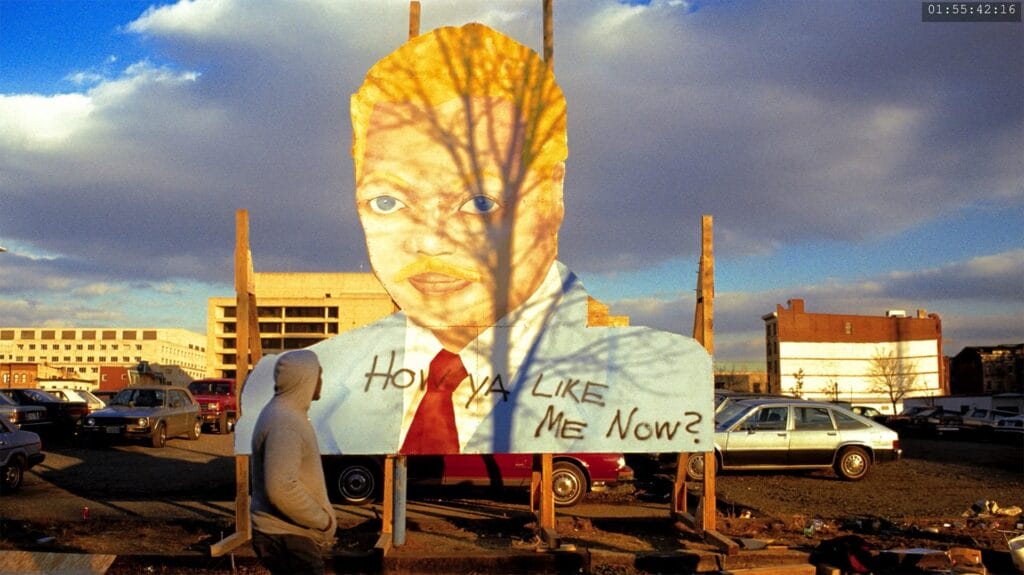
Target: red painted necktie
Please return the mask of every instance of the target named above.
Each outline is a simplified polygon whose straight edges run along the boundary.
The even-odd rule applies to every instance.
[[[455,424],[452,393],[463,379],[467,378],[467,372],[458,355],[442,349],[430,363],[427,381],[427,389],[418,407],[401,450],[401,454],[454,454],[460,451],[457,428]]]

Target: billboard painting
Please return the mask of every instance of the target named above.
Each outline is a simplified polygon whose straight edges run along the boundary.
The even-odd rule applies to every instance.
[[[364,232],[371,268],[401,311],[372,324],[311,345],[323,368],[323,392],[309,410],[323,454],[398,454],[706,451],[712,447],[712,368],[709,354],[692,338],[642,327],[588,327],[588,294],[576,275],[557,258],[558,234],[563,218],[563,184],[568,154],[565,99],[550,67],[535,52],[486,26],[473,24],[439,29],[413,39],[373,66],[351,101],[356,209]],[[253,421],[273,394],[275,356],[267,356],[255,366],[241,395],[243,415],[236,427],[236,453],[248,453]]]

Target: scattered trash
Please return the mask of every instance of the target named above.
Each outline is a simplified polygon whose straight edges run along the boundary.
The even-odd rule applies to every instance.
[[[961,547],[953,547],[948,550],[947,555],[954,566],[976,567],[982,565],[982,555],[980,550],[971,548]]]
[[[1024,535],[1020,535],[1008,540],[1008,545],[1010,552],[1011,558],[1014,564],[1021,573],[1024,573]]]
[[[744,519],[749,519],[753,516],[750,510],[744,510],[739,516],[739,518]]]
[[[832,566],[840,568],[844,573],[869,573],[876,569],[875,557],[872,551],[872,546],[864,539],[856,535],[846,535],[820,543],[812,555],[812,561],[816,563],[826,563]]]
[[[87,521],[90,517],[90,511],[88,506],[84,506],[82,509],[82,519]]]
[[[978,500],[970,508],[962,513],[962,517],[979,516],[990,516],[994,515],[1009,516],[1013,517],[1021,515],[1024,511],[1020,506],[1000,507],[995,501],[987,500]]]
[[[36,540],[37,545],[38,544],[45,544],[53,542],[56,538],[52,536],[45,536]]]
[[[804,530],[804,535],[808,537],[814,535],[815,532],[821,531],[824,526],[824,522],[820,519],[814,519]]]

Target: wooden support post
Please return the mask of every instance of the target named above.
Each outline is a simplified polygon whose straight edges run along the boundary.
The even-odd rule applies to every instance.
[[[537,517],[539,535],[548,551],[559,548],[559,543],[555,521],[555,512],[552,477],[553,471],[553,455],[549,453],[534,455],[531,479],[530,504],[530,511]]]
[[[548,66],[553,67],[553,0],[543,0],[543,57]]]
[[[713,218],[709,215],[702,215],[702,246],[699,270],[698,304],[701,309],[700,315],[701,325],[695,327],[695,331],[699,327],[700,333],[698,340],[710,354],[714,354],[713,316],[714,298]],[[712,444],[711,451],[704,453],[704,499],[702,523],[705,530],[714,531],[716,527],[716,518],[717,506],[715,491],[715,458]]]
[[[236,240],[234,266],[236,297],[236,356],[235,385],[236,403],[239,407],[237,416],[242,417],[240,396],[250,366],[258,362],[262,354],[258,328],[258,319],[255,283],[251,253],[249,249],[249,221],[247,210],[237,210],[236,215]],[[222,556],[251,539],[251,527],[249,481],[249,457],[245,455],[235,455],[235,533],[211,546],[211,556]]]
[[[395,494],[394,485],[395,468],[397,456],[390,455],[385,458],[384,464],[383,491],[381,527],[381,533],[375,546],[384,556],[393,548],[394,539],[394,498]]]
[[[420,15],[421,11],[420,2],[417,0],[410,0],[409,21],[409,26],[408,37],[410,40],[417,37],[420,33]]]
[[[715,545],[731,555],[738,553],[738,544],[717,532],[716,528],[717,498],[716,500],[714,445],[708,445],[709,451],[703,452],[704,462],[704,482],[700,518],[693,517],[685,511],[686,485],[686,468],[690,454],[680,454],[677,465],[675,485],[673,495],[673,513],[677,514],[685,523],[698,526],[706,541]],[[713,220],[711,215],[703,215],[702,219],[701,236],[701,253],[698,272],[697,291],[693,330],[693,336],[712,356],[714,352],[713,323],[714,291]]]

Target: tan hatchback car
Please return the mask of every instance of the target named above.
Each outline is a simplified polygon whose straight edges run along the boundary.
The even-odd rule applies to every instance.
[[[87,415],[82,429],[89,441],[93,443],[118,439],[136,440],[147,439],[153,447],[164,447],[168,438],[185,435],[189,440],[198,440],[202,430],[200,407],[188,389],[174,386],[149,385],[145,386],[130,386],[123,389],[104,408]]]

